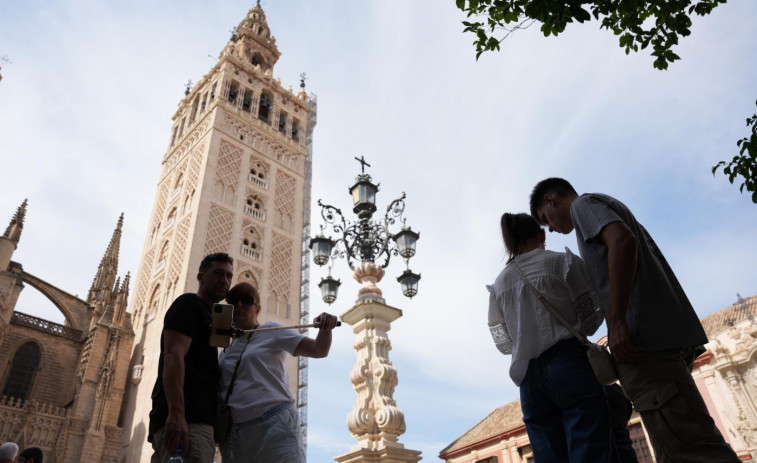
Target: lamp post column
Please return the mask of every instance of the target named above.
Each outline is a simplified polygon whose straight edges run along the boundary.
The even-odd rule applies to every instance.
[[[341,319],[352,326],[355,337],[354,349],[357,353],[357,361],[349,376],[357,394],[357,400],[347,419],[348,428],[357,442],[348,452],[334,458],[339,463],[375,462],[388,463],[415,463],[421,459],[421,452],[407,449],[399,441],[399,436],[405,432],[404,414],[392,396],[397,383],[397,371],[389,359],[391,344],[388,335],[392,322],[403,316],[401,310],[385,304],[381,290],[375,285],[384,275],[383,269],[372,262],[363,262],[352,272],[355,279],[362,284],[355,305],[342,315]]]

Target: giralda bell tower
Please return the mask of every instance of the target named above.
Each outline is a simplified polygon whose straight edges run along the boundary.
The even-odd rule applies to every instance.
[[[132,377],[122,411],[122,423],[132,433],[128,438],[127,462],[148,461],[152,451],[146,440],[151,404],[151,393],[157,374],[162,324],[165,312],[177,295],[198,290],[196,275],[203,256],[213,252],[227,252],[235,259],[233,283],[247,281],[259,288],[263,305],[262,320],[273,320],[286,325],[308,320],[308,288],[307,247],[304,241],[309,235],[312,134],[316,119],[316,97],[306,94],[303,79],[297,92],[284,88],[272,74],[280,54],[259,3],[248,12],[223,50],[216,64],[192,89],[188,88],[174,115],[169,147],[162,160],[162,168],[130,307],[136,335],[131,367]],[[292,391],[297,398],[304,431],[307,421],[306,410],[307,362],[292,358],[289,367]]]

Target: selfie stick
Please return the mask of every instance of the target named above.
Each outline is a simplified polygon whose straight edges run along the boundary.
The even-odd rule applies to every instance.
[[[287,326],[283,326],[259,328],[248,330],[244,330],[232,327],[229,329],[216,329],[215,334],[232,336],[238,338],[246,334],[261,332],[282,330],[289,329],[320,328],[320,323],[312,323],[310,324],[306,324]],[[336,326],[341,326],[341,321],[337,321]]]

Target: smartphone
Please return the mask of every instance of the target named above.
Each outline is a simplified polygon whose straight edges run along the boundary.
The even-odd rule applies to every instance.
[[[212,320],[210,340],[210,346],[226,348],[230,345],[231,337],[231,332],[233,316],[233,305],[229,304],[216,303],[213,307],[212,312]]]

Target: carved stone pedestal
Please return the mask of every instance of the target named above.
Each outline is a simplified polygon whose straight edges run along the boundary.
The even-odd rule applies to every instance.
[[[397,371],[389,359],[390,342],[387,333],[390,329],[391,322],[402,316],[402,311],[385,304],[380,291],[374,284],[384,275],[381,269],[370,268],[368,263],[363,263],[355,272],[355,276],[365,287],[361,289],[360,298],[354,306],[341,316],[342,320],[352,326],[355,334],[354,348],[358,357],[350,377],[358,396],[354,407],[347,417],[348,428],[357,442],[346,454],[335,457],[335,461],[342,463],[372,462],[391,463],[418,462],[421,458],[419,451],[407,449],[399,442],[398,437],[405,432],[404,414],[393,398],[393,392],[397,382]]]

